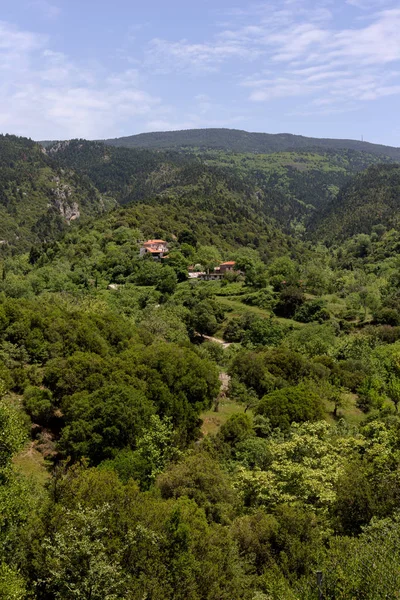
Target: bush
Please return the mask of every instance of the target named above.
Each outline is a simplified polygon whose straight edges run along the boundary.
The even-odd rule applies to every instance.
[[[400,313],[396,310],[392,308],[382,308],[374,314],[374,319],[375,323],[383,325],[400,326]]]
[[[249,437],[254,435],[251,418],[246,413],[240,413],[232,415],[221,427],[219,434],[223,441],[229,445],[234,446]]]
[[[53,413],[52,398],[52,394],[50,390],[32,386],[28,386],[24,392],[24,405],[27,412],[35,422],[45,425],[51,418]]]
[[[292,386],[274,391],[264,396],[256,409],[256,413],[266,417],[270,420],[272,427],[278,427],[285,431],[289,430],[290,426],[293,422],[301,422],[321,420],[324,416],[321,400],[317,393],[306,383],[302,383],[296,386]]]
[[[325,303],[321,300],[316,300],[305,303],[297,309],[294,315],[294,319],[300,322],[309,323],[315,321],[321,323],[329,319],[330,317],[329,313],[325,307]]]
[[[288,286],[283,289],[280,294],[278,302],[274,310],[275,314],[282,317],[287,318],[292,318],[295,314],[298,309],[305,301],[305,297],[302,289],[298,287],[294,286]]]

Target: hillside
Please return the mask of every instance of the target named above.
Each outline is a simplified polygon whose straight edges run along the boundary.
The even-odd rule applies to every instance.
[[[316,149],[353,150],[361,151],[378,156],[384,155],[396,160],[400,160],[400,148],[374,144],[357,140],[313,138],[285,133],[277,134],[258,133],[232,129],[219,129],[198,129],[175,131],[145,133],[119,138],[104,140],[107,145],[134,148],[163,149],[181,149],[185,148],[218,149],[236,152],[268,153]]]
[[[18,600],[138,599],[169,600],[313,600],[317,593],[315,572],[323,572],[323,598],[395,598],[400,586],[399,453],[400,355],[399,232],[376,227],[372,236],[346,237],[380,223],[397,226],[400,165],[376,165],[377,157],[352,150],[261,154],[112,148],[101,143],[78,140],[51,145],[45,152],[28,140],[6,138],[2,158],[2,198],[28,214],[31,197],[44,212],[38,222],[46,224],[56,190],[66,185],[62,237],[50,229],[25,253],[19,246],[0,258],[0,580],[0,597]],[[164,238],[169,252],[159,260],[140,252],[145,238]],[[304,239],[304,225],[314,213],[324,215],[312,230],[335,247]],[[72,196],[85,217],[69,228],[65,218]],[[120,204],[98,216],[99,201],[112,196]],[[230,260],[229,271],[220,266]]]
[[[350,179],[356,173],[379,161],[377,156],[351,150],[310,152],[283,152],[271,154],[234,153],[222,151],[196,151],[183,153],[171,150],[158,151],[141,149],[109,147],[99,142],[73,140],[53,144],[47,148],[47,153],[63,167],[71,168],[85,175],[103,193],[111,194],[122,205],[134,202],[169,204],[182,207],[192,206],[197,210],[212,209],[220,216],[235,222],[240,213],[255,220],[266,219],[288,233],[304,228],[314,211],[326,205]]]
[[[358,175],[346,186],[342,189],[337,198],[330,202],[322,212],[315,215],[310,224],[310,228],[314,237],[332,243],[342,241],[354,235],[362,233],[370,234],[374,226],[380,225],[388,229],[393,228],[398,228],[400,221],[400,165],[377,165]]]
[[[82,216],[103,213],[107,203],[88,180],[68,169],[61,169],[45,154],[42,147],[28,139],[8,135],[0,137],[0,238],[2,246],[26,250],[34,243],[48,239],[52,239],[61,233],[69,224]]]

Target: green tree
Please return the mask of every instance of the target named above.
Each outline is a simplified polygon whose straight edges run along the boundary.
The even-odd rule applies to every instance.
[[[110,509],[106,507],[91,509],[81,506],[76,510],[65,509],[58,515],[59,521],[56,530],[51,536],[44,539],[42,545],[44,554],[40,587],[43,591],[45,597],[50,595],[57,600],[74,600],[78,598],[85,600],[119,600],[126,590],[125,580],[117,552],[110,555],[107,549],[107,539],[109,534],[104,524],[105,513]]]
[[[164,268],[160,271],[156,285],[156,289],[162,293],[170,295],[173,294],[176,288],[178,280],[177,274],[172,266],[164,266]]]
[[[324,414],[320,397],[307,383],[302,383],[296,386],[291,386],[278,390],[276,390],[265,396],[262,399],[256,408],[256,413],[266,417],[270,420],[272,427],[278,427],[284,430],[288,430],[293,422],[315,421],[323,418]]]

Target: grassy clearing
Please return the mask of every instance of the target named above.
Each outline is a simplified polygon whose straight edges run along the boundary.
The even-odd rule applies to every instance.
[[[41,453],[36,448],[34,442],[29,442],[22,451],[17,454],[13,459],[13,463],[17,470],[23,474],[26,477],[34,481],[43,486],[48,481],[50,474],[46,467],[46,463]]]
[[[356,402],[357,398],[357,395],[352,393],[344,393],[343,396],[343,406],[337,410],[337,419],[344,418],[349,424],[354,425],[359,425],[366,419],[366,414],[361,411],[357,406]],[[334,424],[336,421],[333,415],[334,405],[332,402],[326,402],[327,420],[329,423]]]
[[[211,434],[215,436],[219,429],[228,419],[231,416],[238,413],[244,413],[245,409],[245,406],[229,399],[220,402],[218,413],[211,409],[199,415],[203,422],[201,429],[204,436]]]
[[[269,318],[272,316],[276,322],[278,322],[282,325],[298,329],[304,326],[306,324],[289,319],[277,317],[270,311],[256,306],[244,305],[239,299],[233,298],[219,297],[218,300],[221,305],[226,312],[226,319],[220,326],[216,334],[217,337],[223,337],[223,333],[229,321],[235,318],[243,316],[245,314],[251,314],[258,317],[265,318]]]

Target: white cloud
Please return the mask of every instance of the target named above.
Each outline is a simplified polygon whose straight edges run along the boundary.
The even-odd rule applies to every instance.
[[[0,22],[0,131],[26,135],[38,139],[62,139],[74,137],[100,138],[126,133],[126,127],[134,128],[135,119],[166,113],[160,99],[141,89],[139,73],[135,70],[105,75],[100,66],[83,66],[72,61],[65,55],[48,49],[48,39],[34,33],[21,31],[6,23]]]

